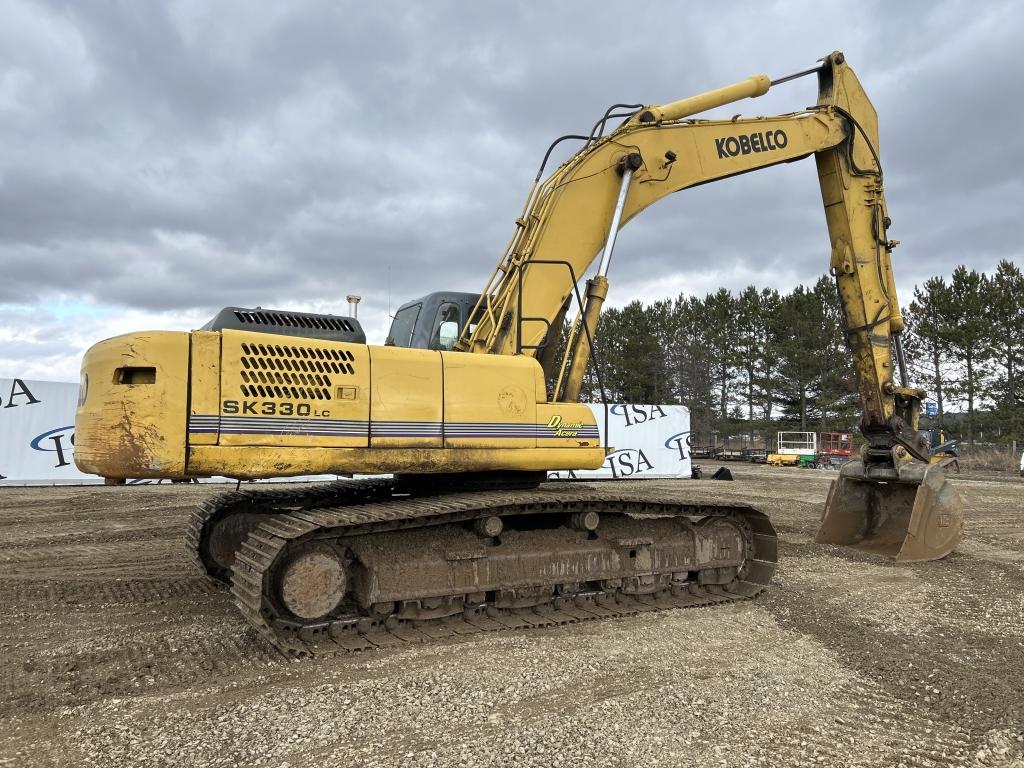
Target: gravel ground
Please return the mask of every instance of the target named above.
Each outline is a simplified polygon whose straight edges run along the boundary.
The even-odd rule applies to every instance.
[[[649,481],[681,495],[749,501],[769,512],[780,532],[782,564],[769,591],[750,603],[659,613],[559,628],[475,635],[456,641],[299,662],[282,659],[236,616],[229,594],[197,575],[182,552],[182,531],[189,509],[214,487],[0,488],[0,766],[307,766],[744,766],[1024,766],[1024,483],[1016,478],[957,478],[966,505],[968,537],[955,554],[940,562],[903,566],[812,542],[830,477],[826,471],[735,466],[736,483]]]

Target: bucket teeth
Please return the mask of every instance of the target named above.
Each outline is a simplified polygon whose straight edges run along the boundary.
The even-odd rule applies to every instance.
[[[816,536],[817,543],[837,544],[903,561],[925,561],[943,558],[956,547],[962,536],[962,503],[956,490],[946,479],[938,466],[913,463],[900,467],[898,478],[881,480],[869,475],[862,461],[851,461],[846,464],[830,488],[821,525]]]

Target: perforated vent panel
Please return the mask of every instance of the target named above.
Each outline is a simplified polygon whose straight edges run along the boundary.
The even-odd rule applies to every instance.
[[[257,333],[294,337],[299,344],[306,340],[319,340],[346,343],[365,344],[366,337],[357,319],[351,317],[260,308],[225,307],[200,330],[217,331],[238,330],[248,334]]]
[[[245,310],[237,309],[231,311],[241,324],[266,325],[340,331],[351,333],[355,332],[355,328],[352,322],[347,318],[338,316],[303,314],[277,311],[273,310]]]
[[[332,400],[332,376],[345,377],[355,374],[354,356],[350,351],[301,346],[241,343],[242,352],[240,376],[243,383],[239,386],[244,397],[314,400]]]

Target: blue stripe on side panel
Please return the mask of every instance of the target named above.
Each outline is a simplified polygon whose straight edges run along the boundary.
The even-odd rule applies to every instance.
[[[220,432],[226,434],[242,434],[344,436],[359,437],[368,434],[372,437],[422,437],[519,439],[565,439],[571,437],[598,439],[600,434],[596,425],[584,425],[571,436],[554,435],[554,429],[544,424],[529,423],[463,422],[452,423],[404,421],[381,421],[369,423],[363,420],[323,419],[304,417],[260,417],[193,414],[188,419],[188,432],[198,434],[208,434]]]
[[[371,440],[375,438],[419,438],[440,439],[442,435],[442,423],[433,421],[425,422],[394,420],[396,421],[371,421],[370,432]]]

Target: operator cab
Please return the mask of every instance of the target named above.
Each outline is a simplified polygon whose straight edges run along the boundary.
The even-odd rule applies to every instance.
[[[403,304],[396,312],[385,344],[401,347],[451,351],[459,337],[479,298],[480,294],[457,292],[435,292]],[[469,323],[471,331],[477,321],[474,317]]]

